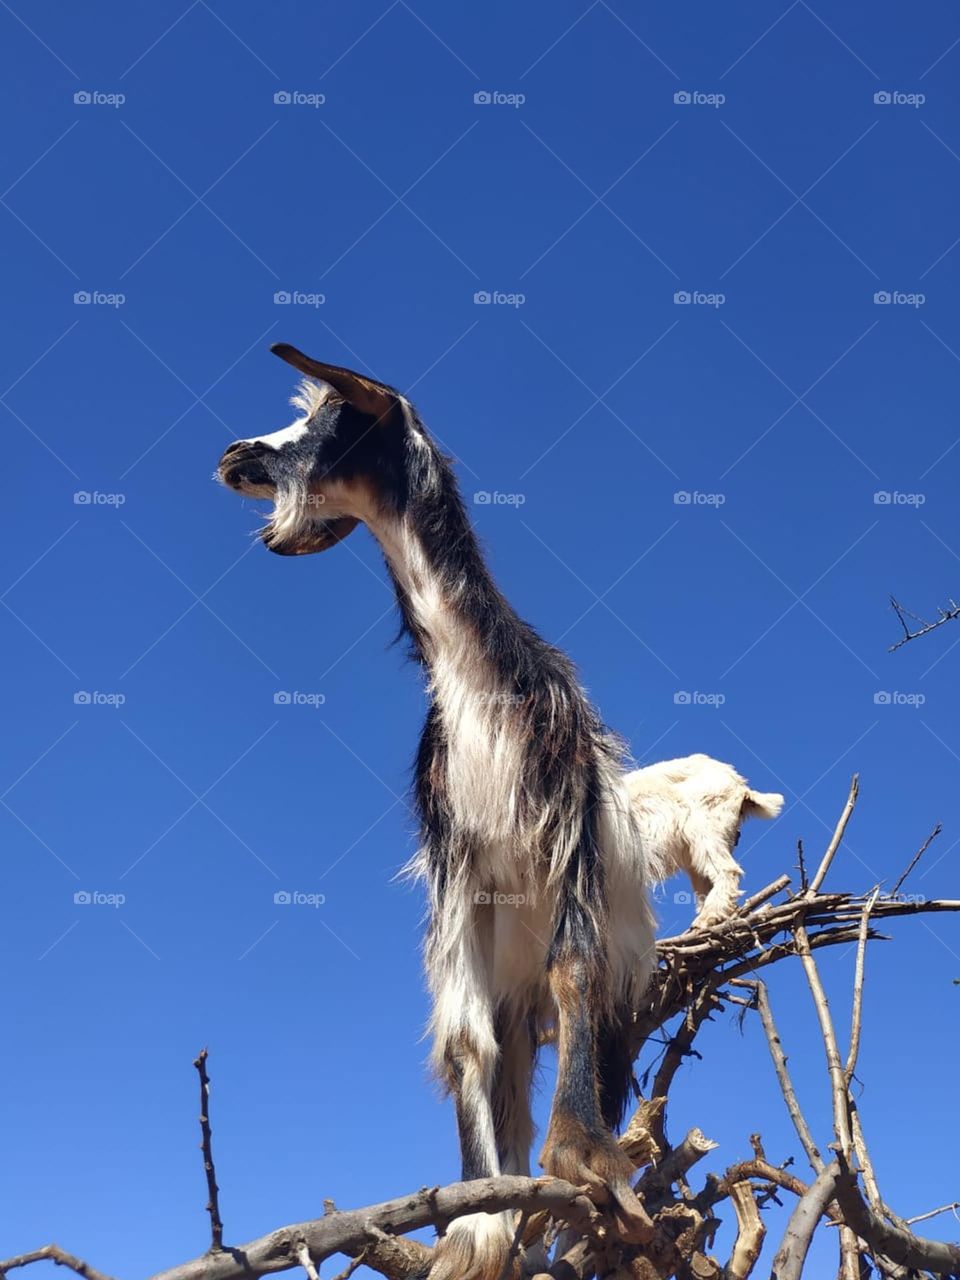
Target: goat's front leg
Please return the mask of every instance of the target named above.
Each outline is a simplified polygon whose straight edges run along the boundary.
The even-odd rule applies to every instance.
[[[427,951],[427,969],[433,996],[433,1065],[454,1099],[461,1156],[461,1177],[466,1181],[500,1174],[493,1097],[499,1052],[494,1013],[491,953],[493,943],[490,911],[477,910],[471,891],[465,887],[445,893],[431,925]],[[512,1215],[479,1213],[456,1219],[437,1245],[429,1280],[499,1280],[513,1277],[515,1270],[508,1262],[514,1231]]]
[[[637,1244],[651,1240],[654,1225],[630,1185],[636,1168],[619,1146],[602,1113],[599,1047],[605,1021],[609,1027],[611,995],[608,989],[606,957],[600,941],[598,912],[603,913],[602,890],[597,889],[596,900],[589,909],[580,900],[572,882],[564,890],[548,965],[548,978],[558,1017],[558,1076],[551,1117],[540,1164],[552,1175],[612,1196],[614,1211],[624,1238]]]
[[[697,913],[692,927],[710,927],[732,917],[737,909],[743,870],[733,857],[732,852],[738,837],[737,827],[719,832],[708,826],[689,823],[688,828],[688,873],[697,898]]]

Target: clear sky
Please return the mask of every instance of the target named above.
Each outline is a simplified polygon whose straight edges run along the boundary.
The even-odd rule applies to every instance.
[[[453,457],[497,578],[520,612],[571,653],[593,698],[641,762],[706,750],[788,798],[777,824],[748,829],[740,846],[751,891],[793,865],[797,837],[821,851],[857,768],[863,797],[830,882],[857,891],[895,879],[937,819],[946,829],[907,888],[957,897],[960,623],[889,656],[898,632],[887,595],[928,614],[958,588],[960,19],[951,3],[633,6],[617,0],[451,6],[437,0],[96,2],[2,0],[2,369],[5,462],[1,772],[3,901],[2,1254],[56,1239],[110,1273],[130,1278],[202,1251],[207,1240],[192,1057],[209,1044],[222,1207],[231,1244],[320,1211],[324,1196],[352,1207],[458,1174],[454,1122],[426,1076],[419,894],[394,879],[414,840],[405,789],[425,701],[420,676],[396,645],[391,594],[376,546],[364,531],[323,558],[280,560],[258,545],[259,512],[210,480],[226,443],[286,425],[294,374],[266,351],[282,338],[325,360],[364,369],[408,392]],[[870,954],[860,1104],[886,1198],[905,1216],[957,1197],[954,1163],[938,1139],[956,1120],[958,932],[951,918],[900,922]],[[671,1134],[698,1123],[722,1145],[714,1168],[744,1156],[758,1127],[774,1161],[797,1153],[757,1025],[712,1024],[674,1094]],[[820,1142],[830,1141],[827,1078],[796,965],[771,975],[773,1005]],[[852,954],[823,961],[845,1036]],[[691,913],[669,890],[661,928],[675,933]],[[321,905],[275,903],[281,892],[324,896]]]

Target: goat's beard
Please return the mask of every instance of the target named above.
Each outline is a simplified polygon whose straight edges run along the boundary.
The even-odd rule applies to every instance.
[[[311,495],[303,481],[298,478],[288,480],[278,487],[274,500],[274,508],[260,536],[264,544],[269,550],[282,555],[302,555],[320,552],[328,549],[347,536],[359,522],[357,518],[348,515],[332,516],[322,515],[323,507],[316,495]]]

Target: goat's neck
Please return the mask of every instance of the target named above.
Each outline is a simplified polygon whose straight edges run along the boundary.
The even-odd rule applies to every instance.
[[[504,683],[493,660],[499,634],[509,630],[516,644],[516,629],[524,629],[509,605],[501,596],[484,561],[472,527],[458,501],[446,502],[439,496],[401,513],[380,516],[368,522],[382,549],[392,577],[405,628],[431,674],[434,690],[439,694],[451,674],[478,690],[494,691]]]

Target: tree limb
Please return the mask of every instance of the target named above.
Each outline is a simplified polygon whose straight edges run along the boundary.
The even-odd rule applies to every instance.
[[[65,1266],[87,1280],[112,1280],[112,1278],[92,1267],[84,1261],[62,1249],[58,1244],[51,1243],[36,1250],[18,1255],[0,1263],[0,1276],[11,1270],[40,1261],[50,1260],[59,1265]]]
[[[911,1232],[884,1222],[864,1201],[859,1190],[856,1177],[841,1158],[840,1163],[843,1167],[836,1180],[836,1198],[847,1220],[853,1229],[876,1250],[902,1266],[915,1269],[923,1269],[950,1276],[960,1273],[960,1247],[918,1236]]]
[[[834,1162],[824,1168],[800,1199],[790,1218],[783,1238],[772,1264],[771,1280],[799,1280],[813,1234],[830,1201],[834,1198],[839,1172],[838,1164]]]
[[[734,1208],[738,1226],[737,1237],[725,1273],[725,1280],[747,1280],[759,1258],[766,1232],[753,1192],[752,1185],[748,1180],[732,1184],[729,1197]]]

